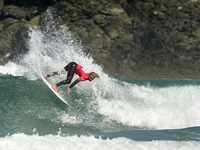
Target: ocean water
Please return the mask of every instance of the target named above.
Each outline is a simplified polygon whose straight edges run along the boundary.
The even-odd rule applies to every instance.
[[[31,150],[42,149],[49,150],[84,149],[91,150],[95,149],[124,150],[134,149],[139,150],[187,150],[189,149],[196,150],[200,148],[200,89],[200,81],[188,79],[177,80],[161,79],[122,79],[113,77],[103,72],[102,67],[96,64],[93,59],[82,51],[81,42],[74,39],[66,25],[57,27],[51,14],[50,10],[47,10],[46,27],[42,29],[38,27],[29,30],[29,52],[20,58],[18,63],[10,62],[0,68],[0,149],[5,150]],[[59,92],[73,108],[68,107],[54,95],[54,94],[44,83],[41,79],[41,76],[49,72],[62,70],[65,65],[72,61],[77,62],[89,71],[99,72],[100,78],[91,82],[87,81],[79,83],[74,87],[69,95],[66,92],[68,85],[59,87]],[[59,75],[48,79],[52,85],[66,78],[66,75]],[[79,76],[74,75],[74,81]]]

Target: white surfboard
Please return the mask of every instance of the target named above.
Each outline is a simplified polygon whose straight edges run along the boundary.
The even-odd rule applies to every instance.
[[[71,107],[58,93],[54,91],[54,90],[49,82],[43,77],[42,78],[42,79],[46,84],[54,93],[57,97],[67,105],[70,107]]]

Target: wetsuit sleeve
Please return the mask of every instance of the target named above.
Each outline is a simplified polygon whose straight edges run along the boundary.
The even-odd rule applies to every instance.
[[[76,80],[71,84],[69,88],[71,89],[72,87],[76,85],[79,81],[78,79]]]

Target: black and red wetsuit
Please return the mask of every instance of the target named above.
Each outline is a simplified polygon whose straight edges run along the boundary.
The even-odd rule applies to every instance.
[[[74,73],[78,75],[80,77],[72,83],[69,88],[71,89],[71,88],[79,82],[82,81],[88,80],[90,73],[81,66],[78,64],[74,62],[71,62],[66,66],[64,68],[67,72],[68,70],[67,79],[60,82],[56,84],[57,86],[57,87],[63,84],[67,84],[71,83],[71,81],[74,75]]]

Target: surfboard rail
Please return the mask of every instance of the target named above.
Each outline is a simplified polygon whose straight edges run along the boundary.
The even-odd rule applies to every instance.
[[[58,93],[53,89],[51,84],[43,77],[42,78],[42,79],[47,86],[51,89],[51,92],[52,90],[54,94],[62,101],[68,106],[72,108],[73,107],[69,105],[59,94],[60,93]]]

